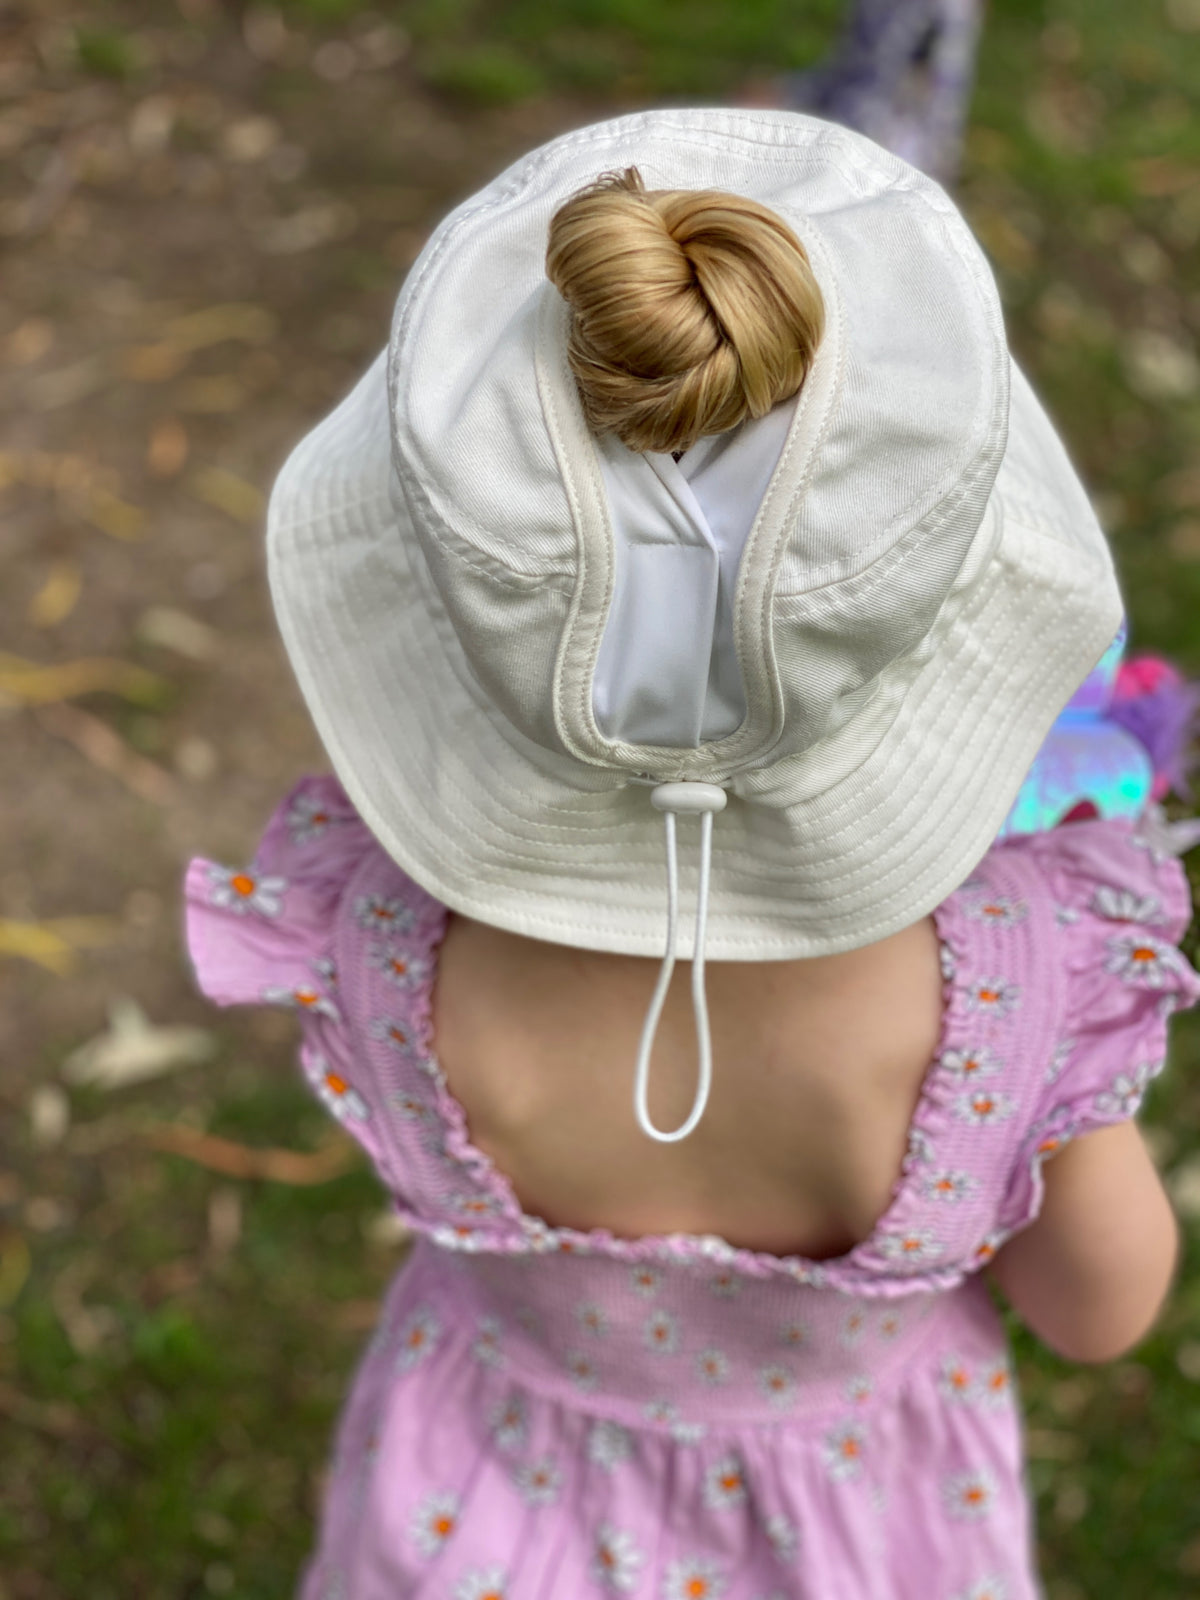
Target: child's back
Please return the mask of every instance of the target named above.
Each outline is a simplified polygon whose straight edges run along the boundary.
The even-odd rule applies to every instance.
[[[871,947],[806,961],[710,964],[706,979],[715,1057],[722,1063],[705,1117],[692,1137],[676,1145],[649,1144],[630,1116],[630,1068],[657,972],[657,962],[530,941],[464,918],[452,918],[442,949],[435,1005],[435,1033],[441,1066],[467,1112],[474,1139],[509,1177],[526,1210],[558,1225],[607,1228],[624,1235],[681,1232],[718,1235],[741,1247],[818,1259],[842,1254],[870,1233],[897,1183],[917,1096],[934,1057],[941,1024],[942,986],[936,932],[929,918]],[[676,1126],[693,1098],[695,1035],[686,968],[676,974],[655,1047],[650,1111],[658,1125]]]

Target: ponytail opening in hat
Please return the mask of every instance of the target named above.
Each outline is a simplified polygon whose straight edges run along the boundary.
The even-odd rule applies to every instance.
[[[786,223],[766,206],[741,196],[712,190],[647,191],[636,167],[600,178],[561,207],[551,221],[545,270],[573,312],[568,354],[588,423],[597,433],[615,433],[632,451],[682,452],[707,435],[722,433],[794,396],[804,382],[824,328],[824,301],[804,248]]]

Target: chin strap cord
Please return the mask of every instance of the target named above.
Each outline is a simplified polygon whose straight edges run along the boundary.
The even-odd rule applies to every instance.
[[[711,1040],[704,979],[704,958],[710,874],[713,815],[726,807],[727,794],[716,785],[697,782],[661,783],[650,792],[651,803],[663,813],[666,833],[668,900],[667,946],[658,982],[645,1019],[637,1057],[634,1102],[636,1117],[643,1132],[660,1143],[676,1142],[690,1135],[701,1119],[709,1097],[712,1074]],[[692,998],[698,1049],[698,1082],[693,1105],[685,1121],[673,1131],[660,1130],[651,1121],[647,1104],[651,1052],[675,965],[678,928],[678,874],[676,820],[677,815],[699,815],[701,824],[701,848],[692,967]]]

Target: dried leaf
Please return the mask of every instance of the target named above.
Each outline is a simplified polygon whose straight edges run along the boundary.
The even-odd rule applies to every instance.
[[[212,306],[175,318],[162,329],[163,342],[190,353],[228,340],[256,344],[268,342],[275,336],[278,328],[277,318],[266,307],[248,302],[234,302]]]
[[[155,477],[164,479],[176,475],[186,462],[189,451],[188,435],[182,424],[176,418],[164,418],[155,423],[147,448],[146,462],[147,470]]]
[[[189,360],[190,353],[187,349],[168,343],[132,346],[123,352],[121,359],[122,374],[127,380],[143,383],[161,383],[177,376]]]
[[[54,340],[54,326],[47,319],[34,316],[21,322],[5,342],[4,355],[6,362],[16,366],[30,365],[41,359],[50,349]]]
[[[143,509],[121,499],[116,495],[103,490],[98,490],[92,494],[82,512],[88,521],[111,537],[124,541],[135,541],[144,536],[146,519]]]
[[[106,723],[74,706],[63,704],[46,704],[37,709],[38,720],[47,731],[70,742],[94,765],[114,776],[134,793],[156,805],[169,806],[178,798],[175,782],[168,773],[130,748]]]
[[[265,497],[257,487],[226,469],[211,466],[196,473],[190,483],[191,490],[198,499],[223,511],[235,520],[246,525],[257,524],[265,512]]]
[[[144,1137],[153,1148],[182,1157],[226,1176],[245,1179],[264,1179],[294,1186],[314,1186],[329,1181],[351,1169],[357,1161],[356,1147],[347,1139],[339,1136],[311,1154],[283,1149],[249,1147],[178,1124],[165,1124],[145,1130]]]
[[[155,606],[147,609],[136,624],[138,637],[148,643],[171,650],[191,660],[202,661],[212,658],[220,639],[214,630],[204,623],[171,607]]]
[[[34,596],[29,607],[29,619],[36,627],[47,628],[55,626],[64,620],[74,608],[82,591],[82,573],[77,563],[67,560],[61,560],[53,563],[41,587]]]
[[[241,409],[248,398],[245,386],[236,378],[227,374],[194,378],[181,385],[176,398],[180,410],[190,414],[213,415],[227,414]]]
[[[14,1304],[28,1278],[31,1266],[31,1259],[28,1245],[22,1234],[7,1228],[0,1236],[0,1307]]]
[[[65,976],[74,964],[74,953],[68,941],[41,923],[0,919],[0,955],[23,959],[40,966],[58,976]]]
[[[66,368],[39,375],[29,381],[26,390],[27,400],[35,411],[46,412],[79,402],[104,388],[112,379],[108,359],[103,354],[92,354]]]
[[[62,1068],[63,1077],[68,1083],[111,1090],[153,1079],[212,1058],[218,1046],[212,1032],[189,1026],[158,1026],[151,1023],[137,1002],[127,997],[117,997],[110,1004],[108,1029],[67,1056]]]
[[[154,704],[160,699],[166,687],[163,680],[135,664],[112,658],[84,657],[56,665],[43,665],[0,651],[0,696],[24,705],[43,705],[97,692],[115,693],[136,704]]]

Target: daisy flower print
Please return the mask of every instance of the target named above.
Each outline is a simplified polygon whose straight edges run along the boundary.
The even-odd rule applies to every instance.
[[[599,1382],[599,1374],[592,1357],[583,1352],[576,1351],[568,1353],[565,1360],[567,1370],[575,1386],[585,1392],[596,1389]]]
[[[886,1233],[879,1238],[878,1251],[883,1257],[895,1263],[913,1267],[922,1266],[942,1255],[943,1247],[931,1230],[924,1228],[916,1228],[897,1233]]]
[[[305,1074],[322,1102],[340,1122],[365,1122],[369,1120],[370,1112],[365,1102],[344,1076],[335,1069],[321,1056],[312,1056],[304,1061]]]
[[[972,1084],[992,1076],[1001,1068],[1002,1063],[993,1052],[985,1048],[970,1049],[952,1049],[943,1051],[937,1064],[942,1071],[965,1084]]]
[[[662,1600],[715,1600],[724,1593],[726,1585],[724,1574],[716,1564],[704,1558],[678,1560],[670,1564],[664,1576],[662,1591]]]
[[[996,1483],[988,1471],[983,1469],[952,1475],[943,1482],[943,1497],[945,1505],[952,1516],[963,1519],[979,1519],[987,1516],[993,1508],[996,1496]]]
[[[432,1493],[420,1503],[412,1517],[410,1525],[410,1537],[421,1555],[430,1559],[439,1553],[457,1528],[461,1509],[461,1501],[455,1493]]]
[[[652,1314],[646,1321],[643,1331],[643,1337],[646,1347],[663,1354],[672,1354],[679,1348],[680,1336],[678,1322],[671,1314],[665,1311],[659,1311]]]
[[[581,1303],[576,1308],[576,1317],[583,1331],[595,1337],[605,1337],[608,1329],[608,1319],[602,1307],[593,1303]]]
[[[415,920],[413,912],[402,900],[372,894],[356,899],[354,907],[355,918],[360,927],[368,931],[385,935],[402,933],[410,930]]]
[[[506,1575],[503,1568],[497,1565],[467,1574],[453,1590],[455,1600],[509,1600]]]
[[[838,1333],[839,1343],[846,1348],[853,1348],[861,1342],[867,1331],[867,1315],[863,1309],[855,1309],[848,1312],[842,1321]]]
[[[1094,910],[1106,919],[1119,922],[1144,923],[1159,920],[1161,905],[1157,897],[1150,895],[1140,895],[1132,891],[1111,886],[1100,886],[1095,892],[1092,903]]]
[[[380,971],[388,981],[405,990],[416,988],[430,976],[430,963],[424,958],[412,956],[401,947],[386,943],[378,943],[369,948],[368,957],[369,964]]]
[[[1006,1120],[1014,1111],[1014,1100],[1005,1094],[980,1089],[973,1092],[959,1096],[954,1105],[955,1113],[960,1120],[976,1126],[990,1125]]]
[[[697,1353],[695,1360],[695,1369],[698,1376],[706,1383],[719,1386],[727,1381],[729,1373],[729,1359],[720,1349],[708,1348]]]
[[[631,1535],[610,1525],[602,1525],[596,1534],[590,1570],[591,1578],[603,1588],[617,1594],[630,1593],[636,1588],[645,1557]]]
[[[988,1365],[980,1375],[978,1390],[980,1401],[988,1407],[999,1408],[1007,1404],[1013,1392],[1012,1373],[1006,1361],[997,1361]]]
[[[389,1017],[379,1017],[372,1021],[370,1027],[370,1037],[404,1054],[411,1052],[415,1045],[415,1030],[406,1022]]]
[[[977,921],[997,928],[1010,928],[1023,921],[1027,914],[1028,907],[1024,901],[1003,896],[986,896],[980,899],[969,902],[965,908],[968,916]]]
[[[493,1410],[490,1417],[491,1434],[494,1444],[502,1451],[510,1452],[518,1450],[524,1445],[528,1430],[526,1407],[520,1395],[514,1394],[499,1403]]]
[[[519,1467],[513,1476],[516,1486],[526,1504],[535,1507],[553,1504],[557,1500],[561,1485],[561,1472],[550,1458]]]
[[[289,880],[279,876],[261,875],[252,867],[238,871],[213,864],[208,867],[209,896],[211,904],[239,915],[245,915],[252,912],[267,918],[277,918],[281,914]]]
[[[397,1339],[396,1372],[411,1370],[425,1359],[435,1347],[441,1335],[441,1324],[431,1310],[419,1306],[401,1326]]]
[[[731,1454],[715,1462],[705,1473],[703,1495],[705,1504],[712,1509],[727,1509],[746,1503],[747,1491],[743,1466],[737,1456]]]
[[[334,814],[325,801],[318,795],[306,792],[296,796],[286,814],[287,827],[293,843],[300,844],[309,843],[324,835],[335,820]]]
[[[1020,990],[1016,985],[1001,977],[981,977],[968,985],[965,990],[966,1003],[970,1010],[987,1015],[1000,1017],[1008,1015],[1019,1006]]]
[[[799,1543],[798,1531],[790,1519],[783,1515],[772,1515],[766,1519],[764,1527],[767,1538],[776,1556],[781,1562],[789,1563],[795,1559]]]
[[[926,1178],[922,1187],[926,1197],[937,1202],[953,1204],[966,1200],[978,1190],[978,1181],[969,1174],[959,1171],[941,1171],[931,1174]]]
[[[863,1453],[866,1441],[866,1430],[859,1422],[846,1422],[836,1427],[826,1434],[823,1449],[825,1463],[831,1477],[836,1481],[847,1481],[857,1478],[861,1474]]]
[[[262,992],[262,999],[265,1003],[279,1005],[306,1015],[322,1015],[334,1021],[339,1020],[339,1014],[335,1005],[316,988],[310,985],[302,984],[293,988],[268,985]]]
[[[759,1387],[771,1405],[781,1410],[786,1409],[794,1403],[796,1392],[796,1381],[792,1374],[784,1367],[777,1365],[769,1365],[759,1372]]]
[[[1105,964],[1105,970],[1120,977],[1135,988],[1161,989],[1180,969],[1180,957],[1174,946],[1148,935],[1140,933],[1122,935],[1107,941],[1108,955]]]
[[[640,1295],[650,1297],[657,1293],[661,1283],[661,1273],[653,1267],[641,1265],[633,1267],[630,1276],[630,1284],[634,1291]]]
[[[981,1579],[965,1590],[958,1591],[952,1600],[1009,1600],[1010,1590],[1006,1580],[1000,1574],[992,1574]]]
[[[1136,1115],[1140,1107],[1150,1073],[1144,1065],[1129,1073],[1119,1074],[1111,1083],[1109,1089],[1095,1095],[1094,1104],[1097,1111],[1106,1116],[1129,1119]]]
[[[610,1472],[631,1457],[633,1448],[633,1437],[629,1430],[619,1423],[608,1419],[602,1419],[595,1422],[589,1431],[586,1448],[589,1461]]]
[[[964,1403],[973,1399],[975,1390],[973,1374],[967,1362],[959,1356],[951,1354],[945,1357],[942,1363],[938,1379],[938,1389],[942,1396],[953,1403]]]
[[[499,1319],[493,1316],[485,1316],[479,1321],[472,1351],[476,1359],[484,1365],[494,1367],[502,1365],[504,1359],[501,1345],[502,1327]]]

